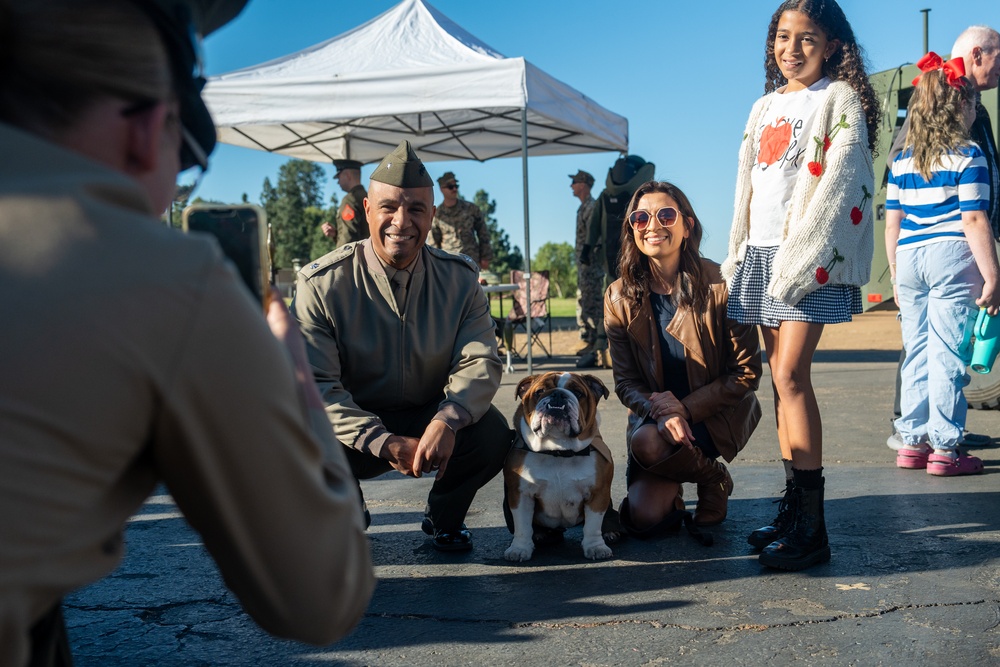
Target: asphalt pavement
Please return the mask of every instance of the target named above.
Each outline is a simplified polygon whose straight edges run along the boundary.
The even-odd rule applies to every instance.
[[[766,369],[760,394],[765,416],[745,451],[729,466],[736,485],[726,522],[709,530],[716,542],[707,548],[683,533],[652,542],[628,540],[614,546],[611,560],[594,562],[582,557],[580,528],[570,530],[563,544],[537,551],[529,563],[509,564],[502,555],[511,540],[501,513],[502,484],[498,477],[480,492],[466,521],[474,534],[475,550],[463,555],[436,553],[418,528],[430,479],[413,480],[392,472],[363,486],[374,521],[369,533],[379,583],[367,613],[351,635],[330,647],[316,647],[275,639],[258,629],[225,587],[200,542],[164,491],[151,498],[128,526],[126,559],[112,575],[66,599],[67,622],[77,665],[383,665],[387,666],[514,665],[934,665],[1000,664],[1000,448],[976,449],[988,466],[983,475],[944,479],[894,467],[894,453],[886,446],[897,352],[819,352],[812,373],[824,421],[827,520],[833,557],[830,562],[796,574],[763,569],[745,539],[751,530],[772,520],[784,482],[775,436],[771,392]],[[615,454],[614,501],[624,495],[624,409],[613,394],[603,405],[602,433]],[[514,387],[524,374],[522,364],[516,374],[505,375],[495,403],[509,417],[515,408]],[[1000,412],[969,411],[970,429],[1000,436]],[[572,358],[535,358],[535,371],[570,369]],[[686,485],[685,494],[693,508],[694,485]],[[610,370],[596,373],[612,388]]]

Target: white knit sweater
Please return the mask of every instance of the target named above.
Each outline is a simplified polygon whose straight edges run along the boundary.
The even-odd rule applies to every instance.
[[[874,247],[872,200],[875,191],[872,158],[868,145],[866,119],[859,97],[847,83],[835,80],[830,86],[826,102],[816,115],[814,127],[818,133],[824,128],[829,139],[826,150],[810,138],[809,162],[804,163],[795,181],[785,220],[782,240],[773,261],[772,278],[766,292],[774,298],[791,305],[824,284],[865,285],[869,280]],[[727,257],[721,268],[723,277],[730,282],[745,254],[750,225],[751,173],[761,132],[760,124],[774,95],[766,95],[755,102],[749,118],[739,156],[734,212]],[[820,134],[815,138],[821,141],[825,138]]]

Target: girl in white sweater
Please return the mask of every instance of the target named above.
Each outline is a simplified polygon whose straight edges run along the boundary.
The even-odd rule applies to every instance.
[[[775,522],[752,533],[747,540],[762,551],[759,562],[767,566],[795,571],[830,559],[823,509],[822,430],[819,409],[810,379],[811,362],[825,325],[844,322],[861,311],[860,286],[868,282],[873,251],[871,196],[874,191],[872,157],[880,106],[866,76],[861,49],[843,12],[834,0],[787,0],[774,12],[766,38],[766,94],[753,105],[740,151],[734,217],[727,260],[721,269],[730,286],[728,316],[744,324],[759,324],[772,376],[779,444],[786,472],[786,491]]]

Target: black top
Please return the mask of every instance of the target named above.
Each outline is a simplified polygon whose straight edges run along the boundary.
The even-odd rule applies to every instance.
[[[661,359],[664,381],[663,391],[671,391],[679,400],[687,397],[691,392],[687,371],[684,345],[673,336],[667,332],[667,328],[676,313],[677,309],[670,296],[650,293],[650,300],[653,313],[657,323],[657,329],[660,341]],[[695,443],[709,458],[717,458],[719,454],[704,423],[700,422],[690,423]]]

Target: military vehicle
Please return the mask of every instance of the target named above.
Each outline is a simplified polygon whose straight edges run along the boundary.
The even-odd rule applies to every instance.
[[[876,193],[873,199],[875,231],[875,249],[870,282],[862,290],[864,310],[894,307],[893,294],[884,240],[886,195],[888,168],[886,161],[895,138],[905,119],[908,105],[914,89],[912,81],[920,72],[914,63],[870,75],[870,80],[877,94],[882,101],[883,117],[879,134],[874,169]],[[969,371],[972,381],[964,391],[970,406],[976,409],[987,409],[1000,408],[1000,366],[991,373],[984,375]],[[981,101],[990,114],[994,138],[999,137],[1000,109],[998,105],[998,90],[982,92]]]

